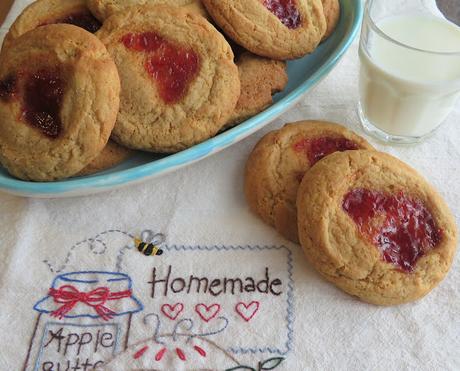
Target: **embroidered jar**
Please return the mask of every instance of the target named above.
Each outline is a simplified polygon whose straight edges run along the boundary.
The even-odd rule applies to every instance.
[[[119,273],[92,271],[67,273],[57,276],[52,283],[47,295],[35,304],[34,309],[39,312],[25,363],[25,370],[59,371],[64,370],[91,370],[102,365],[104,360],[110,358],[127,347],[132,314],[143,310],[143,304],[133,295],[131,278],[127,274]]]

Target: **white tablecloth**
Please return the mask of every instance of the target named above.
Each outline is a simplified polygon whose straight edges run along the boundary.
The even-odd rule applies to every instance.
[[[78,336],[82,344],[85,318],[69,319],[65,328],[43,311],[46,303],[35,305],[46,295],[55,278],[59,284],[62,273],[89,271],[124,272],[133,281],[133,294],[143,305],[143,311],[133,314],[129,338],[126,334],[126,316],[118,316],[120,329],[117,336],[127,340],[116,345],[107,340],[115,335],[106,330],[106,353],[87,349],[94,343],[97,331],[93,329],[91,344],[81,346],[81,362],[96,355],[106,359],[118,356],[113,362],[114,369],[123,370],[125,362],[136,362],[149,352],[150,361],[161,349],[159,344],[143,347],[154,332],[147,324],[157,318],[161,321],[163,334],[170,332],[180,319],[191,318],[195,324],[194,331],[185,320],[179,327],[194,333],[217,332],[211,335],[176,341],[187,361],[182,361],[171,336],[159,337],[166,345],[163,362],[171,365],[170,370],[195,366],[222,369],[243,365],[257,369],[258,363],[268,360],[265,367],[279,363],[277,370],[460,370],[460,263],[458,253],[449,276],[432,293],[419,302],[402,306],[383,308],[361,303],[325,282],[305,261],[299,248],[285,240],[248,210],[243,193],[243,172],[247,156],[261,136],[287,122],[304,119],[322,119],[342,123],[362,134],[357,118],[358,82],[357,41],[334,71],[293,109],[258,133],[219,154],[176,172],[140,185],[99,195],[68,199],[44,200],[24,199],[0,193],[0,330],[0,370],[20,370],[28,358],[29,369],[40,369],[47,359],[49,369],[57,370],[57,362],[74,362],[79,350],[72,343]],[[417,169],[436,186],[460,222],[460,105],[459,103],[440,130],[423,144],[407,147],[390,147],[370,140],[376,147],[397,156]],[[273,290],[238,293],[227,292],[217,296],[191,289],[190,293],[180,290],[181,280],[176,281],[178,293],[164,292],[164,283],[152,284],[155,271],[158,279],[167,277],[168,267],[172,267],[170,279],[194,275],[211,279],[226,277],[254,278],[258,282],[270,275]],[[166,238],[163,257],[144,257],[135,250],[132,239],[146,229],[163,233]],[[2,33],[25,3],[17,1]],[[205,350],[206,357],[191,346]],[[98,283],[79,283],[91,287]],[[66,355],[64,340],[69,343]],[[87,307],[79,309],[82,316]],[[62,334],[62,345],[57,335]]]

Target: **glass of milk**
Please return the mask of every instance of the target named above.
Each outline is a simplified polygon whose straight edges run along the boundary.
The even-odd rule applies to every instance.
[[[420,141],[434,132],[441,124],[459,101],[460,91],[460,27],[447,20],[436,6],[436,0],[367,0],[361,36],[359,53],[361,62],[360,77],[360,93],[359,112],[362,125],[367,132],[387,142],[412,143]],[[460,0],[445,0],[452,2],[453,8],[460,8]]]

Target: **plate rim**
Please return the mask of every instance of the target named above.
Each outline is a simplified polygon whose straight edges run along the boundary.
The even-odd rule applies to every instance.
[[[189,165],[212,154],[216,153],[226,148],[239,139],[250,135],[275,119],[290,108],[305,94],[323,78],[327,76],[349,48],[357,36],[363,17],[363,5],[361,0],[349,0],[353,18],[352,22],[348,25],[345,37],[341,40],[336,49],[325,61],[322,66],[285,97],[257,115],[232,128],[205,141],[182,151],[154,161],[127,169],[121,170],[113,174],[101,174],[83,178],[76,178],[53,182],[33,182],[0,176],[0,190],[12,194],[30,197],[53,197],[66,196],[73,193],[76,195],[88,193],[95,193],[141,182],[160,174],[164,174],[176,170],[182,166]]]

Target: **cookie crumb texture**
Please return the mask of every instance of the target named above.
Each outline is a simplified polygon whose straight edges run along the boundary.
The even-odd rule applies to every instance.
[[[310,53],[317,47],[326,31],[327,25],[321,0],[237,0],[233,1],[211,0],[201,0],[213,19],[225,32],[232,39],[237,43],[255,54],[278,60],[295,59]]]
[[[446,204],[433,188],[413,169],[399,160],[389,155],[373,151],[358,150],[332,154],[319,162],[306,174],[300,186],[297,200],[299,237],[307,258],[324,277],[346,292],[367,302],[379,305],[396,305],[416,300],[430,292],[446,275],[451,265],[457,244],[457,230],[454,219]]]
[[[165,5],[182,7],[186,10],[195,14],[203,16],[207,18],[208,15],[200,0],[86,0],[87,5],[91,11],[100,21],[104,21],[109,17],[117,12],[124,11],[128,8],[134,6],[151,5],[149,6],[158,5]]]
[[[204,18],[177,7],[159,6],[138,6],[114,15],[107,20],[97,35],[104,42],[114,59],[119,71],[122,85],[120,110],[113,134],[113,139],[126,147],[148,151],[167,153],[176,152],[201,142],[215,135],[225,124],[234,110],[240,94],[240,85],[237,68],[233,60],[233,54],[230,47],[221,34]]]
[[[339,0],[322,0],[323,10],[326,19],[327,27],[325,34],[323,36],[322,41],[328,38],[334,31],[340,21],[340,17],[341,9]]]
[[[5,38],[2,49],[5,49],[12,45],[16,39],[25,33],[34,29],[40,26],[52,24],[71,24],[84,29],[89,32],[94,33],[101,27],[101,23],[92,15],[86,5],[86,0],[39,0],[34,2],[24,9],[12,25]]]
[[[369,143],[351,131],[340,125],[321,121],[301,121],[295,123],[287,124],[281,129],[271,132],[264,136],[256,146],[250,156],[246,167],[245,188],[246,195],[250,208],[268,224],[275,227],[284,237],[298,244],[297,214],[296,207],[297,191],[304,175],[317,161],[333,152],[354,149],[373,149]]]
[[[119,104],[120,83],[116,67],[103,44],[93,35],[76,26],[60,24],[43,26],[28,32],[18,38],[12,46],[1,52],[0,59],[0,149],[0,160],[11,174],[21,179],[39,181],[51,181],[69,177],[80,171],[94,159],[106,145],[117,116]]]
[[[107,144],[98,156],[80,172],[76,176],[85,176],[94,174],[102,171],[107,170],[115,166],[120,164],[131,156],[135,152],[119,145],[110,139]]]
[[[282,61],[278,61],[260,57],[248,52],[245,52],[238,58],[237,63],[241,85],[241,94],[238,100],[236,107],[225,128],[236,125],[253,116],[261,112],[273,103],[273,95],[284,90],[288,82],[288,76],[286,70],[286,63]]]

